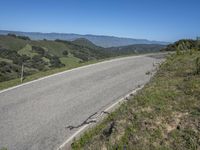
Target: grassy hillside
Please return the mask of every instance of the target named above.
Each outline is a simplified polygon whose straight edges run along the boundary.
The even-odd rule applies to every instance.
[[[18,50],[22,49],[27,43],[25,40],[20,39],[10,36],[4,36],[0,35],[0,48],[2,48],[2,47],[7,49]]]
[[[200,81],[200,51],[191,49],[189,50],[175,54],[167,58],[166,62],[161,65],[159,70],[149,83],[145,86],[143,90],[138,93],[128,101],[124,103],[116,110],[110,114],[100,124],[83,134],[79,140],[73,142],[72,147],[74,149],[128,149],[143,150],[150,149],[154,150],[158,149],[169,150],[167,149],[192,150],[196,150],[200,149]]]
[[[1,68],[0,77],[0,82],[18,78],[20,77],[22,63],[25,67],[24,71],[24,75],[27,76],[34,74],[38,72],[50,70],[56,68],[65,67],[63,66],[69,67],[78,66],[78,64],[88,61],[96,60],[106,58],[112,55],[105,53],[105,51],[93,49],[88,46],[83,46],[75,44],[71,42],[59,41],[50,41],[44,40],[36,41],[32,41],[21,36],[10,35],[8,36],[0,36],[0,64]]]
[[[90,41],[84,38],[79,38],[77,39],[71,42],[73,42],[73,43],[81,46],[88,47],[96,49],[101,49],[101,47],[97,46]]]
[[[78,45],[75,41],[73,42],[65,41],[61,40],[57,40],[55,41],[63,44],[64,44],[70,49],[70,53],[76,57],[82,60],[83,61],[87,61],[97,59],[102,59],[115,56],[119,56],[118,55],[116,52],[115,54],[105,50],[106,49],[102,48],[95,46],[91,43],[89,45],[89,41],[86,45],[85,42],[86,40],[83,41],[83,39],[80,43],[80,39]],[[82,44],[84,45],[81,45]]]

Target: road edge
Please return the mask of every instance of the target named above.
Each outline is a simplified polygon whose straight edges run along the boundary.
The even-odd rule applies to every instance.
[[[79,138],[84,132],[85,131],[90,127],[92,127],[100,123],[102,119],[106,117],[106,115],[104,114],[100,114],[96,121],[98,121],[94,124],[87,124],[82,127],[77,131],[73,134],[60,145],[56,150],[62,150],[71,149],[71,143],[72,143],[74,139]],[[103,112],[111,112],[115,110],[118,106],[120,106],[121,103],[126,101],[126,100],[130,99],[130,97],[134,95],[144,87],[146,85],[141,85],[124,96],[116,101],[116,102],[110,105],[105,109],[104,108]]]

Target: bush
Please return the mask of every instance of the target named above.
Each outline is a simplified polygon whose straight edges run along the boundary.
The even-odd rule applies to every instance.
[[[35,55],[32,59],[31,63],[31,67],[35,68],[39,70],[44,70],[46,65],[47,65],[47,63],[43,61],[42,57],[38,55]]]
[[[68,55],[68,51],[66,49],[64,52],[63,50],[63,55],[66,56]]]
[[[20,68],[19,66],[12,64],[2,61],[0,63],[0,82],[9,80],[15,78],[17,78],[19,76]]]
[[[62,64],[58,57],[54,56],[53,55],[50,59],[51,67],[55,68],[58,67],[62,67],[65,65],[63,64]]]
[[[36,46],[32,46],[32,50],[43,56],[45,55],[45,50],[41,47]]]
[[[180,40],[172,44],[169,44],[165,49],[165,51],[176,51],[178,49],[180,51],[186,51],[191,49],[195,49],[197,44],[196,45],[196,41],[194,40],[187,39],[189,40],[183,39],[185,40]]]
[[[0,49],[0,57],[8,59],[14,60],[20,57],[20,56],[16,51],[7,49]]]

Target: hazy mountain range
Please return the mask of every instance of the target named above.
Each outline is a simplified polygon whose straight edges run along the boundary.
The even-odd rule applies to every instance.
[[[98,46],[105,47],[114,47],[131,45],[136,44],[160,44],[164,45],[169,44],[168,42],[158,41],[151,41],[146,39],[142,39],[124,38],[111,36],[93,35],[88,35],[90,34],[84,35],[77,34],[59,33],[49,33],[31,32],[24,32],[16,31],[0,30],[0,34],[2,35],[6,35],[9,33],[15,34],[21,36],[27,36],[33,40],[41,40],[45,39],[50,40],[56,40],[56,39],[72,41],[80,38],[84,38],[87,39],[93,43]]]

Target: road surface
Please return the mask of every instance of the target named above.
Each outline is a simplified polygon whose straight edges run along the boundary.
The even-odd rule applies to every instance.
[[[152,55],[145,55],[128,57],[116,59],[109,61],[75,69],[23,85],[6,91],[0,92],[0,147],[6,147],[10,150],[47,150],[56,149],[75,132],[79,129],[68,130],[66,127],[71,125],[74,126],[80,125],[87,117],[96,112],[99,112],[112,104],[118,99],[134,89],[139,85],[142,85],[149,81],[150,76],[145,73],[153,69],[153,63],[157,63],[163,60],[162,54],[154,54]]]

